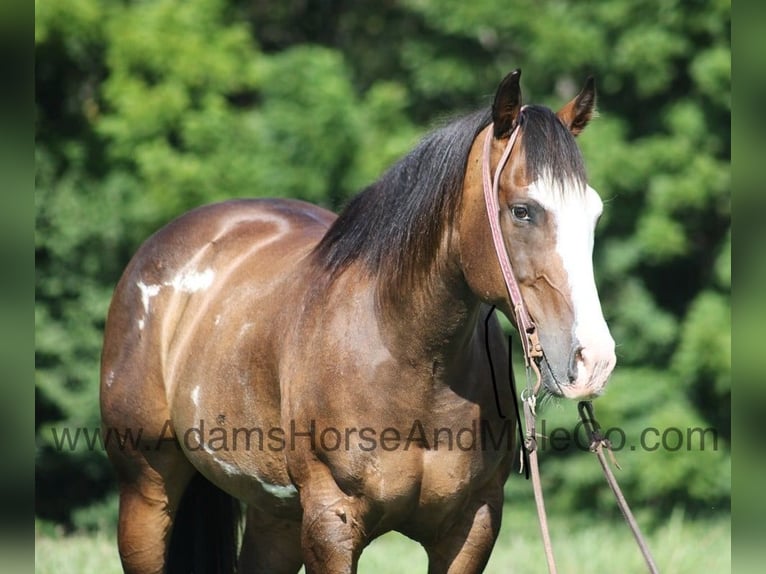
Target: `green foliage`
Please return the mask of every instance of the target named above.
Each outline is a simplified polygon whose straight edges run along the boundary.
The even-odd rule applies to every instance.
[[[142,212],[156,225],[199,203],[226,197],[228,188],[245,194],[254,174],[249,158],[253,144],[258,141],[258,134],[248,113],[229,104],[228,99],[254,91],[262,72],[262,61],[245,24],[224,21],[223,2],[216,0],[189,2],[165,0],[118,7],[105,26],[110,40],[107,45],[106,64],[110,72],[103,84],[104,110],[94,127],[109,145],[109,160],[132,167],[141,182]]]
[[[720,425],[714,425],[701,414],[690,399],[693,395],[684,389],[686,381],[675,373],[648,368],[623,368],[616,370],[606,394],[594,403],[597,418],[605,434],[615,448],[617,460],[623,469],[615,471],[620,484],[634,509],[653,509],[657,520],[661,522],[680,500],[684,500],[688,508],[696,512],[704,512],[728,506],[731,479],[729,445]],[[554,510],[597,510],[601,513],[619,515],[611,492],[606,486],[600,468],[587,448],[588,440],[582,430],[575,405],[562,401],[548,407],[537,428],[548,437],[542,442],[543,458],[542,476],[546,477],[548,491],[557,493],[550,504]],[[555,437],[563,435],[566,430],[573,440],[555,442]]]
[[[116,493],[112,493],[103,500],[94,504],[76,509],[72,514],[72,521],[77,531],[94,533],[101,532],[109,532],[118,521],[119,507],[119,497]]]
[[[429,127],[450,115],[485,104],[504,72],[521,66],[525,99],[560,107],[591,73],[598,81],[600,115],[579,138],[592,184],[606,201],[598,231],[595,265],[604,310],[618,345],[618,367],[607,395],[596,403],[602,423],[620,426],[634,440],[646,426],[715,427],[719,432],[718,450],[620,452],[627,498],[647,502],[660,515],[676,504],[696,509],[727,505],[729,484],[731,235],[730,230],[730,3],[726,0],[557,1],[407,0],[400,3],[346,3],[336,10],[321,3],[286,2],[267,7],[235,0],[164,0],[117,3],[100,0],[77,0],[65,3],[36,2],[37,153],[36,196],[36,353],[38,514],[86,530],[110,514],[109,500],[93,511],[84,507],[107,496],[112,486],[108,467],[100,451],[58,452],[52,442],[52,428],[98,426],[98,365],[103,324],[113,285],[140,242],[168,220],[199,204],[239,196],[295,196],[336,209],[412,146]],[[550,505],[557,509],[607,508],[597,466],[584,452],[546,453],[543,472],[553,487]],[[572,405],[549,409],[550,424],[575,425]]]

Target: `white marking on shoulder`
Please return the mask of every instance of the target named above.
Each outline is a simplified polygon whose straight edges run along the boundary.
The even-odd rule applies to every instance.
[[[145,285],[142,281],[138,281],[136,284],[141,294],[141,298],[145,314],[149,313],[151,299],[159,293],[161,289],[161,285]]]
[[[111,387],[114,381],[115,374],[114,370],[110,370],[106,378],[106,383],[107,387]]]
[[[195,406],[195,407],[199,407],[199,396],[200,386],[198,385],[193,389],[191,393],[191,397],[192,401]]]
[[[188,293],[194,293],[206,289],[212,284],[215,274],[210,267],[201,272],[192,270],[185,270],[181,272],[171,281],[163,283],[164,285],[172,287],[176,290]]]
[[[148,285],[139,280],[136,284],[140,292],[144,312],[144,316],[138,319],[137,323],[139,330],[143,331],[146,325],[146,320],[150,315],[151,300],[160,293],[163,287],[172,287],[176,292],[193,293],[207,289],[213,282],[216,273],[210,268],[208,268],[203,271],[198,271],[185,269],[181,271],[170,281],[165,281],[161,284],[152,284]]]

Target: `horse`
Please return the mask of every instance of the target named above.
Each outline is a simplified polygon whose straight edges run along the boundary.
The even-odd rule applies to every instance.
[[[361,552],[374,538],[394,530],[420,543],[427,553],[430,573],[479,572],[485,567],[501,526],[504,486],[515,458],[514,416],[497,410],[514,399],[508,386],[491,384],[509,379],[509,351],[495,308],[515,323],[515,316],[493,247],[482,192],[483,141],[493,169],[513,133],[516,141],[498,180],[499,226],[520,291],[538,330],[543,353],[536,361],[546,393],[575,399],[600,395],[615,364],[614,343],[603,315],[593,273],[593,240],[603,201],[587,181],[583,159],[575,139],[594,115],[596,93],[593,79],[557,113],[542,105],[522,105],[519,69],[500,82],[491,105],[443,125],[349,202],[339,215],[309,203],[287,199],[238,199],[196,208],[161,228],[138,249],[117,284],[106,320],[102,358],[100,401],[106,450],[119,484],[118,548],[125,572],[293,572],[356,573]]]

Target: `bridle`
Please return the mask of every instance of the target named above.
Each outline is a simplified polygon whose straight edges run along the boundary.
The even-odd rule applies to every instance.
[[[488,128],[484,144],[482,171],[483,190],[489,223],[496,255],[510,299],[516,321],[516,325],[521,337],[526,367],[535,371],[537,379],[533,389],[536,396],[541,383],[541,377],[536,360],[543,357],[543,352],[537,332],[537,328],[526,307],[513,271],[500,228],[499,217],[500,212],[498,194],[500,176],[511,155],[519,133],[518,122],[511,134],[495,170],[494,179],[491,175],[491,155],[493,135],[492,124]]]
[[[510,300],[522,345],[527,373],[527,387],[521,393],[526,428],[524,446],[529,462],[538,517],[549,573],[553,574],[557,572],[547,521],[539,472],[536,443],[535,420],[536,396],[541,386],[541,375],[538,364],[544,355],[535,324],[526,307],[510,261],[500,227],[499,184],[501,174],[509,160],[519,135],[522,107],[496,167],[493,179],[491,172],[491,156],[494,134],[493,123],[488,126],[483,149],[482,174],[483,189],[488,219],[497,259]],[[606,460],[604,451],[608,452],[613,462],[618,468],[609,442],[601,433],[593,412],[591,401],[581,401],[578,405],[578,411],[591,441],[590,450],[596,454],[609,485],[615,495],[619,506],[640,548],[650,573],[656,574],[658,570],[634,517]],[[531,383],[530,370],[534,372],[536,379],[535,384]],[[522,451],[521,462],[525,460]]]

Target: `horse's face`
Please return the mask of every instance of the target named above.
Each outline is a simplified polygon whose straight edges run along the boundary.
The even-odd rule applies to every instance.
[[[593,188],[544,176],[517,186],[511,181],[517,177],[506,178],[500,189],[501,227],[515,274],[529,312],[537,325],[544,354],[540,367],[544,385],[553,392],[573,399],[600,394],[615,364],[615,345],[603,316],[593,274],[592,257],[595,225],[602,211],[602,200]]]
[[[494,107],[494,159],[507,141],[507,135],[518,123],[520,132],[509,162],[501,175],[499,187],[500,223],[513,270],[529,313],[536,324],[544,354],[540,366],[543,383],[551,393],[575,399],[600,395],[615,364],[615,345],[603,316],[593,274],[592,256],[595,226],[603,207],[600,197],[586,182],[581,156],[574,139],[593,113],[595,94],[591,80],[579,96],[557,114],[545,108],[534,106],[522,109],[511,78],[511,87],[501,85],[510,95],[499,92]],[[518,92],[518,75],[514,85]]]

